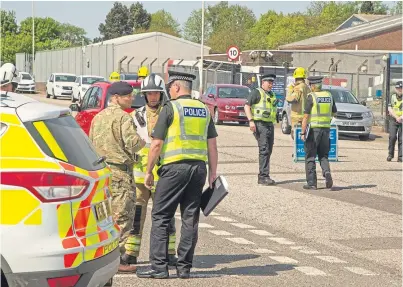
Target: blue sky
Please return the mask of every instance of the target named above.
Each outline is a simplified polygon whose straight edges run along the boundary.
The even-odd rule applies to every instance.
[[[107,14],[113,6],[114,1],[35,1],[35,17],[51,17],[60,22],[65,23],[69,23],[81,27],[85,29],[89,38],[93,38],[99,36],[98,25],[103,23]],[[201,8],[201,1],[179,1],[175,3],[171,1],[139,1],[143,3],[145,9],[150,13],[156,12],[158,10],[163,9],[171,13],[176,20],[182,25],[188,18],[192,10]],[[229,1],[230,4],[239,4],[249,7],[255,14],[257,18],[262,14],[271,9],[279,12],[288,13],[303,11],[308,7],[310,1]],[[28,17],[32,16],[32,1],[0,1],[2,9],[15,11],[18,22]],[[205,5],[215,5],[219,1],[205,1]],[[136,2],[130,1],[123,1],[128,6]]]

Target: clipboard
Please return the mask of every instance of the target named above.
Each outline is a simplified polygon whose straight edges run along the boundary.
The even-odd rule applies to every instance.
[[[214,182],[213,183],[213,188],[207,187],[203,193],[202,194],[201,203],[200,207],[204,215],[207,217],[226,196],[227,196],[228,192],[228,184],[226,180],[223,176],[218,176]]]

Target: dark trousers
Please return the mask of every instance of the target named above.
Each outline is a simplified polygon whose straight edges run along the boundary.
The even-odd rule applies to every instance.
[[[150,259],[151,265],[153,270],[163,271],[167,270],[168,262],[168,249],[169,223],[174,216],[179,203],[182,219],[181,236],[177,251],[178,255],[177,269],[187,271],[192,267],[193,256],[198,238],[198,225],[199,221],[201,197],[203,188],[207,177],[207,172],[206,163],[199,161],[189,161],[170,164],[161,167],[158,171],[160,178],[157,184],[154,198],[154,202],[152,210],[152,225],[150,239]]]
[[[394,157],[394,154],[396,141],[398,141],[398,158],[402,160],[402,123],[398,123],[392,118],[390,119],[389,132],[389,156]]]
[[[326,172],[330,172],[330,168],[328,158],[330,147],[330,128],[311,128],[308,137],[305,142],[304,146],[305,154],[305,162],[306,178],[308,185],[313,186],[317,186],[316,164],[315,160],[317,155],[319,160],[323,176]]]
[[[254,133],[255,137],[258,141],[259,153],[259,178],[269,178],[270,170],[270,158],[272,153],[274,141],[274,127],[272,123],[266,123],[259,121],[255,121],[256,129],[256,133]]]

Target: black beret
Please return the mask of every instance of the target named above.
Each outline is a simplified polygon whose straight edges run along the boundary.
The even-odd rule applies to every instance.
[[[276,75],[274,74],[267,74],[262,76],[262,81],[274,81],[276,77]]]
[[[109,88],[109,93],[113,95],[118,94],[116,95],[122,96],[130,94],[132,94],[133,90],[133,88],[130,84],[126,82],[121,81],[119,82],[114,82]]]
[[[398,81],[395,86],[395,88],[402,88],[403,86],[403,82],[402,81]]]
[[[170,85],[172,82],[177,80],[190,82],[192,83],[196,78],[196,76],[192,74],[188,73],[181,72],[175,71],[168,71],[169,76],[168,83],[166,84]]]
[[[322,83],[323,77],[324,76],[310,76],[306,79],[309,81],[309,84],[315,84]]]

